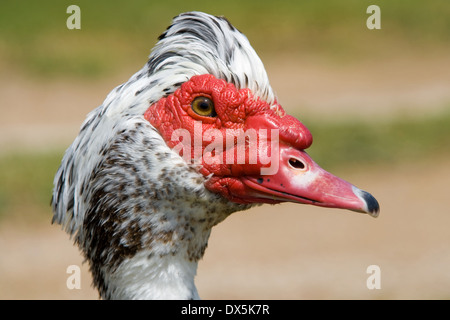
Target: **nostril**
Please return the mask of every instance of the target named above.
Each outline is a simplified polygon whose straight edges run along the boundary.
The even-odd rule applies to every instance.
[[[305,169],[306,165],[301,161],[295,158],[290,158],[289,161],[289,165],[295,169]]]

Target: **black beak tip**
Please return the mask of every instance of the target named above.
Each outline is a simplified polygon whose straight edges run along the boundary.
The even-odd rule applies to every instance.
[[[380,207],[378,201],[369,193],[365,191],[362,191],[361,197],[363,198],[366,203],[367,207],[367,213],[373,217],[377,217],[379,215]]]

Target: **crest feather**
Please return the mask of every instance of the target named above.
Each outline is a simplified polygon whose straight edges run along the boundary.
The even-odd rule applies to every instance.
[[[209,74],[234,84],[238,89],[249,88],[255,95],[271,104],[275,102],[275,96],[269,82],[268,77],[262,62],[250,44],[246,36],[236,29],[226,18],[214,16],[200,12],[187,12],[175,17],[172,23],[163,34],[159,37],[159,41],[151,52],[147,66],[150,78],[157,78],[160,83],[165,82],[165,92],[171,93],[176,90],[178,86],[194,75]]]

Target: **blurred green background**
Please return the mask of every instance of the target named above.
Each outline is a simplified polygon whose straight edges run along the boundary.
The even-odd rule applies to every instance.
[[[263,59],[268,55],[280,56],[286,53],[296,56],[311,55],[341,63],[362,59],[378,59],[411,51],[426,54],[431,48],[447,50],[450,42],[450,4],[444,0],[435,0],[424,2],[419,0],[401,1],[334,0],[312,1],[225,1],[221,2],[193,1],[155,1],[133,0],[128,2],[99,0],[95,1],[16,1],[4,0],[1,5],[0,18],[0,56],[3,62],[20,70],[41,77],[49,76],[80,77],[101,77],[134,65],[135,59],[142,60],[143,53],[147,53],[173,17],[184,11],[199,10],[216,15],[224,15],[246,35]],[[66,26],[66,8],[71,4],[76,4],[82,8],[82,31],[69,33]],[[366,9],[370,4],[378,4],[382,9],[382,32],[370,32],[365,26],[367,16]]]
[[[76,136],[76,131],[88,111],[96,107],[113,87],[124,81],[143,66],[151,49],[172,18],[182,12],[196,10],[225,16],[246,35],[269,70],[276,70],[279,64],[286,66],[284,74],[274,74],[293,86],[288,65],[313,65],[308,71],[321,70],[326,79],[326,70],[339,70],[335,75],[346,74],[346,70],[353,70],[353,74],[381,85],[389,80],[392,74],[375,71],[380,67],[404,63],[405,78],[416,81],[409,73],[426,74],[432,83],[434,71],[426,72],[431,63],[438,64],[439,78],[448,81],[441,85],[447,87],[450,76],[450,2],[446,0],[398,0],[246,1],[176,1],[172,0],[158,1],[131,0],[127,1],[30,1],[2,0],[0,4],[0,88],[1,133],[0,156],[0,225],[8,223],[27,225],[37,223],[48,224],[51,219],[50,199],[54,175],[65,150]],[[314,97],[320,98],[321,82],[317,79],[315,89],[319,94],[314,95],[308,106],[290,101],[289,110],[306,124],[313,134],[315,142],[308,151],[321,166],[332,171],[348,171],[356,167],[371,170],[393,170],[406,164],[423,166],[437,159],[447,159],[450,152],[450,100],[445,93],[441,99],[423,98],[413,85],[404,93],[417,102],[416,112],[409,112],[407,103],[384,116],[369,112],[367,117],[352,117],[348,110],[340,116],[338,111],[329,116],[315,107]],[[58,141],[41,139],[39,145],[21,144],[22,127],[45,128],[56,124],[73,130]],[[81,7],[81,30],[68,30],[66,26],[66,8],[73,3]],[[373,3],[381,7],[381,30],[368,30],[366,8]],[[44,109],[51,96],[61,95],[61,105],[57,112]],[[68,96],[72,105],[80,104],[80,108],[65,109]],[[395,97],[397,89],[393,86],[386,97]],[[25,107],[20,101],[27,96],[31,99]],[[30,114],[40,114],[46,120],[39,126],[39,117]],[[332,92],[324,81],[323,92]],[[277,80],[276,92],[284,82]],[[59,135],[53,131],[44,137]],[[92,96],[97,100],[86,104]],[[40,132],[30,133],[38,138]]]

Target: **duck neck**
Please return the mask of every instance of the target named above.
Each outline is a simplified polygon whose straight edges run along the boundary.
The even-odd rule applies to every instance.
[[[194,278],[196,274],[198,261],[190,261],[179,255],[168,255],[161,257],[149,250],[145,250],[140,252],[133,257],[123,262],[108,279],[109,285],[109,299],[162,299],[166,300],[173,299],[183,299],[198,300],[199,296],[194,282]]]
[[[94,284],[103,299],[194,299],[198,297],[194,282],[198,261],[202,258],[206,248],[212,227],[221,222],[233,212],[249,208],[250,205],[238,204],[207,190],[204,185],[205,177],[197,171],[197,167],[186,163],[179,155],[167,147],[159,135],[148,135],[153,131],[146,122],[138,123],[130,130],[119,131],[109,146],[103,153],[103,159],[91,174],[85,187],[81,186],[84,197],[81,209],[86,208],[75,239],[89,261]],[[134,141],[133,148],[129,148],[130,140]]]
[[[200,222],[190,218],[189,222],[179,218],[177,223],[164,222],[160,219],[157,226],[150,224],[144,234],[139,234],[140,249],[113,264],[107,263],[100,268],[92,263],[96,261],[91,259],[91,270],[94,275],[94,281],[100,290],[102,298],[107,299],[199,299],[194,280],[197,271],[198,261],[203,257],[211,231],[212,226],[207,224],[202,218]],[[122,246],[110,251],[110,256],[118,256],[124,245],[134,246],[125,236],[120,242]],[[144,230],[141,226],[140,233]]]

